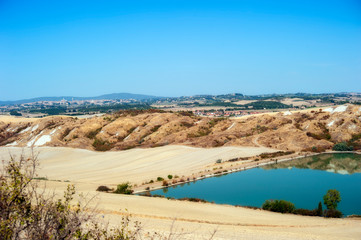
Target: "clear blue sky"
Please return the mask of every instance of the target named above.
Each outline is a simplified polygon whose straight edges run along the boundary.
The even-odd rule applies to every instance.
[[[355,0],[298,0],[279,0],[199,1],[195,0],[139,1],[135,0],[101,1],[82,0],[36,1],[0,0],[0,100],[11,100],[42,96],[92,96],[116,92],[125,92],[167,96],[175,96],[201,94],[218,94],[238,92],[248,94],[301,92],[317,93],[350,91],[361,92],[361,0]]]

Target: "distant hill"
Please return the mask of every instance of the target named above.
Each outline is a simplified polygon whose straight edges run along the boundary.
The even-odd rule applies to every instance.
[[[150,99],[163,98],[158,96],[144,95],[140,94],[124,93],[114,93],[110,94],[107,94],[96,97],[81,98],[85,100],[88,99],[113,99],[111,100],[120,99],[127,99],[144,100]]]
[[[113,100],[121,99],[125,100],[127,99],[142,100],[147,100],[161,98],[163,97],[152,96],[150,95],[135,94],[129,93],[111,93],[113,94],[108,94],[92,97],[76,97],[70,96],[48,97],[40,97],[36,98],[26,99],[11,101],[0,101],[0,105],[12,105],[19,104],[36,102],[41,101],[59,101],[63,99],[70,101],[73,100],[98,100],[102,99]]]

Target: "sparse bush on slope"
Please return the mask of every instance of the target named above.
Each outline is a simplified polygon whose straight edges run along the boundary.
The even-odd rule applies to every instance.
[[[342,143],[338,143],[334,145],[333,150],[336,151],[353,151],[353,147],[352,146],[348,146],[345,142],[340,142]]]
[[[128,216],[123,217],[122,221],[118,227],[110,229],[95,221],[95,215],[90,213],[92,211],[85,211],[85,208],[89,202],[78,202],[74,205],[75,190],[74,186],[69,185],[62,199],[56,199],[54,195],[46,196],[43,191],[36,191],[40,188],[33,179],[37,177],[36,172],[38,165],[37,157],[34,154],[28,158],[23,155],[17,159],[12,156],[9,162],[4,165],[0,177],[0,239],[8,240],[13,239],[22,240],[28,239],[45,240],[52,239],[56,240],[61,239],[67,240],[76,239],[81,239],[85,240],[92,239],[137,239],[140,228],[139,223],[135,223],[135,227],[131,229],[129,225],[130,219]]]
[[[113,192],[115,193],[120,194],[132,194],[133,192],[132,188],[131,190],[132,186],[127,182],[125,183],[124,183],[117,185],[117,189]]]

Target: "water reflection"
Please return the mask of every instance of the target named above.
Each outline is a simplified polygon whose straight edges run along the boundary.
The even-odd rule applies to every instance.
[[[342,174],[346,174],[361,173],[361,155],[349,153],[341,154],[324,154],[315,156],[307,157],[295,160],[264,166],[261,168],[266,169],[283,169],[287,168],[289,169],[293,168],[304,169],[313,169],[320,170]]]

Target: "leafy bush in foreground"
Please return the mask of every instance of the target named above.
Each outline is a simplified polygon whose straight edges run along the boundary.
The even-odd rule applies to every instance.
[[[17,159],[10,155],[10,161],[4,164],[0,176],[0,239],[8,240],[12,239],[21,240],[29,239],[44,240],[54,239],[71,240],[80,239],[84,240],[97,239],[111,240],[120,239],[118,240],[126,239],[133,240],[137,239],[140,231],[140,225],[136,222],[133,229],[128,228],[130,220],[129,216],[124,216],[118,227],[114,228],[108,228],[107,226],[95,221],[95,216],[87,206],[88,202],[80,202],[74,203],[75,191],[74,186],[69,185],[62,199],[56,199],[54,195],[46,195],[37,184],[39,182],[31,180],[37,177],[36,172],[38,165],[37,156],[33,154],[29,158],[22,155]]]

